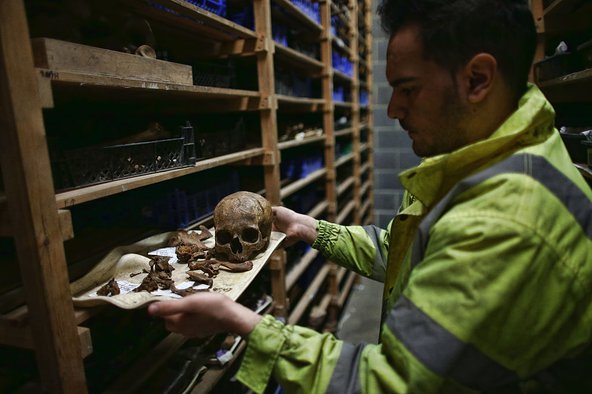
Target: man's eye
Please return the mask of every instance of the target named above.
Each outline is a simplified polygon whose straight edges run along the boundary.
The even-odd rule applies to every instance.
[[[398,93],[404,96],[409,96],[413,93],[414,89],[415,88],[409,87],[399,87],[395,89],[397,93]]]
[[[407,88],[401,88],[401,93],[407,96],[408,96],[413,92],[413,88],[405,87]]]

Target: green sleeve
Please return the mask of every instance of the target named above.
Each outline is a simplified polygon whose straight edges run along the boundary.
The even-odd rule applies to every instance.
[[[247,386],[256,393],[264,392],[270,377],[274,377],[288,393],[321,393],[325,391],[337,360],[343,343],[330,334],[321,334],[313,330],[298,326],[286,325],[276,320],[270,315],[265,315],[248,337],[248,345],[240,368],[236,376],[239,381]]]
[[[362,275],[376,280],[383,281],[385,276],[389,237],[389,230],[381,229],[375,226],[344,226],[319,220],[317,226],[318,235],[312,247],[318,250],[328,259],[344,267],[354,271]]]

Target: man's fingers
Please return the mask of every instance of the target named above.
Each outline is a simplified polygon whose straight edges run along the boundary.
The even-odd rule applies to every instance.
[[[148,306],[148,313],[153,316],[163,317],[181,313],[185,312],[186,308],[184,300],[174,300],[172,301],[160,301],[153,303]]]

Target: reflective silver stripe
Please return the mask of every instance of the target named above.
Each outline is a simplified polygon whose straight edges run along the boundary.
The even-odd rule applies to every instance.
[[[376,254],[373,269],[372,278],[376,280],[380,280],[384,281],[386,270],[386,262],[387,256],[383,255],[384,249],[382,243],[381,234],[384,230],[376,226],[370,225],[368,226],[363,226],[373,243],[376,251]]]
[[[517,375],[488,357],[472,345],[458,339],[417,307],[408,298],[401,296],[389,314],[386,321],[387,326],[415,357],[419,360],[428,368],[443,377],[452,379],[468,387],[479,390],[486,390],[519,380]]]
[[[344,394],[354,393],[355,394],[362,394],[361,385],[359,377],[359,366],[361,354],[365,344],[354,345],[344,342],[338,361],[328,386],[326,393],[329,394],[335,393]]]
[[[529,154],[520,154],[511,156],[507,159],[488,168],[481,172],[459,182],[430,212],[420,224],[412,249],[411,266],[415,267],[424,257],[429,237],[429,231],[432,226],[445,212],[449,208],[449,204],[457,195],[494,176],[506,173],[521,173],[527,175],[536,180],[544,186],[561,201],[574,218],[588,238],[592,239],[592,205],[586,195],[572,181],[559,171],[543,157]]]

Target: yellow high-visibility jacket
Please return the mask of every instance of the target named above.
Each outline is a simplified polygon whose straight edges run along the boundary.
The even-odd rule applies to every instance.
[[[544,387],[553,391],[571,393],[592,391],[592,192],[572,163],[554,125],[554,111],[537,87],[531,84],[519,103],[519,108],[487,139],[446,154],[424,160],[419,166],[401,173],[400,179],[407,191],[404,203],[386,230],[371,226],[342,226],[318,221],[318,237],[313,246],[333,261],[366,276],[384,282],[383,320],[379,344],[353,345],[303,327],[284,325],[268,315],[253,330],[237,378],[256,392],[263,392],[271,375],[287,393],[352,393],[517,392]]]

